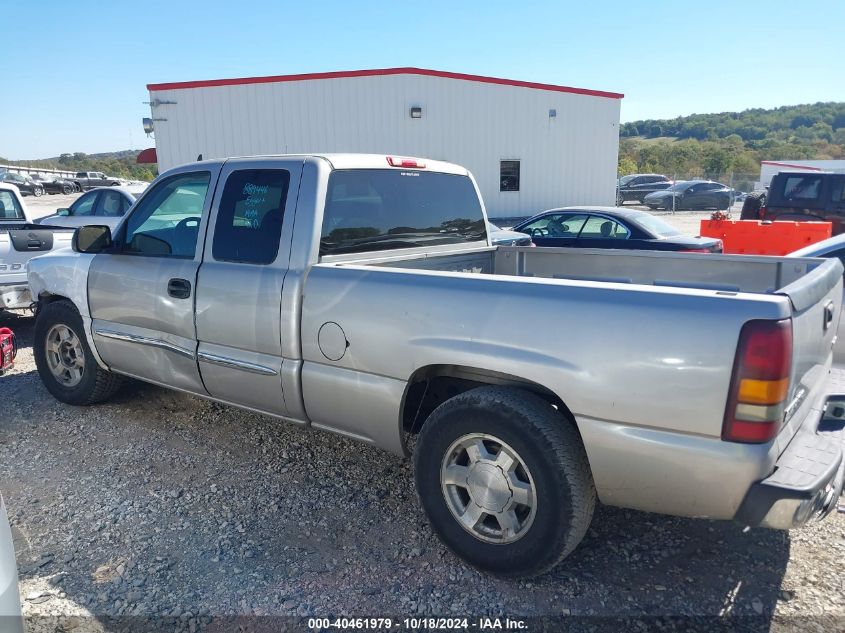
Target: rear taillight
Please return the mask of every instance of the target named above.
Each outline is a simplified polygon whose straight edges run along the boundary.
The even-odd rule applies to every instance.
[[[410,168],[425,169],[425,163],[413,159],[388,156],[386,158],[389,165],[393,167]]]
[[[790,319],[777,321],[756,320],[747,322],[741,330],[733,371],[731,386],[722,431],[722,439],[726,441],[750,443],[763,443],[775,437],[781,426],[789,390],[792,355],[792,324]]]

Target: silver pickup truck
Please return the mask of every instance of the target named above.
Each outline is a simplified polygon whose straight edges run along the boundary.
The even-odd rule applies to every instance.
[[[675,515],[736,520],[746,525],[790,529],[831,511],[843,486],[843,448],[840,427],[821,425],[833,342],[841,308],[843,267],[837,260],[491,246],[482,202],[471,173],[451,163],[376,155],[306,155],[203,161],[167,171],[151,185],[112,233],[105,225],[77,229],[73,251],[39,257],[29,263],[29,284],[39,304],[33,342],[38,371],[47,389],[62,402],[83,406],[108,399],[125,375],[265,414],[279,420],[338,433],[398,454],[413,452],[418,494],[434,530],[455,552],[479,568],[511,576],[547,571],[573,550],[587,531],[596,502]]]
[[[32,258],[50,251],[70,247],[73,234],[73,230],[36,225],[16,186],[0,182],[0,313],[5,309],[9,310],[28,309],[32,302],[27,281],[26,264]]]

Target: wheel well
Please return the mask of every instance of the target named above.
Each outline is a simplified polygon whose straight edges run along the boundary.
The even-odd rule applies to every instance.
[[[61,295],[55,294],[51,294],[46,292],[42,292],[39,296],[36,304],[36,308],[35,312],[36,316],[42,307],[50,303],[58,301],[72,301],[67,297]]]
[[[413,435],[417,434],[428,417],[443,402],[463,392],[485,385],[513,386],[535,394],[547,401],[551,406],[557,409],[569,419],[574,421],[574,417],[561,398],[549,389],[535,382],[504,373],[472,367],[453,365],[432,365],[417,370],[408,382],[402,408],[402,430]]]

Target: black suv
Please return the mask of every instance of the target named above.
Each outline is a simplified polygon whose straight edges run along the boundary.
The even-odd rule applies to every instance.
[[[767,192],[756,192],[745,199],[740,219],[761,220],[820,221],[828,221],[832,223],[832,234],[836,235],[845,232],[845,174],[826,172],[779,172],[772,179]]]
[[[642,204],[646,195],[653,192],[666,189],[674,183],[666,176],[658,174],[632,174],[620,177],[617,186],[616,206],[621,206],[627,201],[635,201]]]

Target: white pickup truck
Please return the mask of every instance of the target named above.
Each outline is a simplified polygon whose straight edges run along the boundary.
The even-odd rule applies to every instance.
[[[607,504],[668,514],[737,520],[745,525],[788,529],[825,515],[837,504],[845,477],[841,422],[823,423],[831,355],[842,299],[842,264],[837,260],[492,246],[476,184],[465,168],[443,162],[378,155],[303,155],[210,160],[183,166],[163,174],[148,188],[117,227],[93,226],[78,228],[73,249],[31,260],[28,279],[38,306],[33,342],[36,365],[46,388],[61,401],[79,406],[104,401],[129,376],[265,414],[275,419],[344,435],[402,455],[413,447],[419,497],[436,533],[458,554],[478,567],[501,574],[530,575],[549,569],[574,549],[587,530],[597,499]]]
[[[16,186],[0,182],[0,310],[27,309],[32,303],[26,276],[26,264],[33,257],[58,249],[71,246],[73,231],[66,229],[55,229],[35,224]]]

